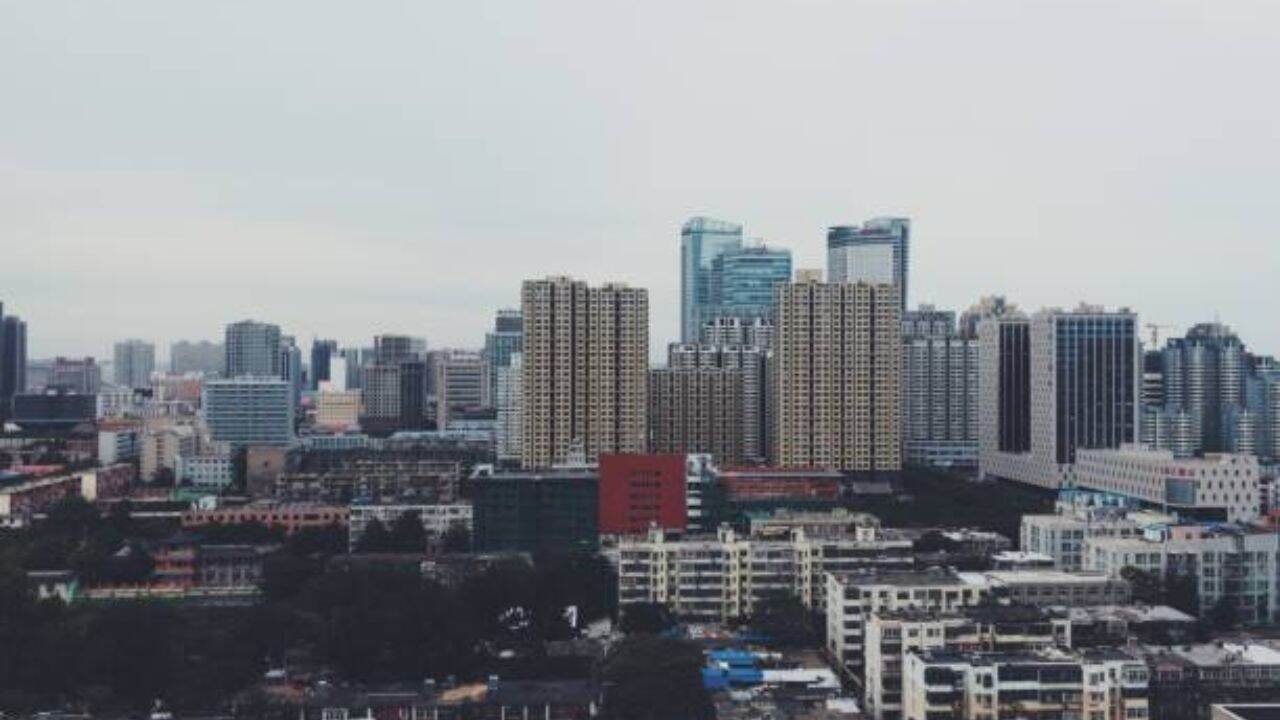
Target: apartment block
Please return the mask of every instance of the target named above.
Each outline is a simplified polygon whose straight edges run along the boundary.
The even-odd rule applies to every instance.
[[[782,538],[743,536],[722,525],[714,535],[694,535],[674,540],[660,529],[652,529],[646,538],[625,539],[618,544],[619,570],[619,603],[665,603],[676,615],[707,621],[725,621],[749,614],[761,599],[776,594],[794,594],[808,607],[821,610],[825,601],[824,573],[883,568],[909,568],[913,562],[910,541],[880,538],[874,528],[864,528],[857,534],[845,537],[807,538],[801,530]]]
[[[910,655],[923,652],[951,652],[956,653],[1034,651],[1056,647],[1072,647],[1072,624],[1065,611],[1049,611],[1036,606],[995,604],[963,608],[955,613],[912,609],[872,613],[867,620],[865,630],[865,675],[863,679],[863,696],[867,713],[876,720],[901,720],[903,700],[903,670]]]
[[[995,720],[1001,718],[1078,718],[1082,720],[1139,720],[1149,717],[1148,688],[1149,671],[1142,659],[1119,650],[1089,650],[1078,652],[1046,649],[1026,652],[969,653],[929,651],[908,655],[903,666],[902,718],[909,720]]]
[[[1085,568],[1118,578],[1127,566],[1149,572],[1162,578],[1170,574],[1188,575],[1195,579],[1201,617],[1207,616],[1216,605],[1223,603],[1231,607],[1242,623],[1263,624],[1274,622],[1280,612],[1280,595],[1278,591],[1280,572],[1280,533],[1253,528],[1224,525],[1176,525],[1157,530],[1150,530],[1141,537],[1125,538],[1087,538],[1083,544]]]
[[[897,471],[902,468],[899,418],[902,350],[899,289],[895,285],[858,283],[824,283],[810,280],[775,287],[776,331],[772,384],[776,400],[772,405],[776,419],[775,464],[784,467],[817,467],[859,472]]]
[[[543,468],[562,463],[580,452],[589,462],[606,452],[644,452],[647,446],[646,433],[648,348],[648,291],[619,284],[592,287],[584,282],[564,277],[525,281],[522,291],[524,339],[522,391],[524,396],[521,464],[526,468]]]
[[[648,402],[649,450],[656,453],[709,453],[718,464],[735,467],[743,462],[743,376],[741,371],[725,369],[666,369],[649,370]]]

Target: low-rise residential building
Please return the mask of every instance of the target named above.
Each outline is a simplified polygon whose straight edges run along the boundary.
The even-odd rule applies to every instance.
[[[1001,718],[1078,718],[1082,720],[1139,720],[1149,717],[1147,668],[1142,660],[1119,650],[1071,652],[1047,649],[1029,652],[966,653],[927,651],[906,656],[903,673],[903,717],[907,720],[997,720]]]
[[[446,460],[369,456],[359,456],[342,458],[318,467],[319,462],[309,457],[304,472],[286,472],[275,477],[272,492],[275,497],[294,502],[346,503],[358,502],[373,503],[443,504],[456,501],[462,465],[456,460]]]
[[[181,521],[184,528],[191,528],[214,524],[231,525],[249,523],[258,523],[270,528],[282,528],[288,535],[302,528],[336,526],[347,527],[350,510],[347,506],[331,506],[302,503],[283,504],[266,502],[237,506],[228,506],[209,509],[192,509],[183,514]]]
[[[1202,458],[1178,457],[1170,450],[1159,450],[1140,445],[1128,444],[1115,449],[1079,449],[1076,458],[1076,483],[1083,488],[1126,496],[1149,506],[1166,511],[1177,511],[1182,517],[1237,522],[1247,522],[1257,519],[1260,509],[1259,485],[1260,479],[1258,458],[1253,455],[1229,453],[1207,454]]]
[[[1209,720],[1213,705],[1219,703],[1252,703],[1273,702],[1280,697],[1280,650],[1255,641],[1220,641],[1211,643],[1167,646],[1147,646],[1143,648],[1150,671],[1152,716],[1161,720]]]
[[[179,456],[174,479],[178,485],[184,485],[216,492],[232,486],[235,480],[235,469],[232,457],[228,454],[212,452],[187,456]]]
[[[141,478],[145,483],[153,480],[158,472],[163,469],[173,472],[176,478],[179,457],[188,457],[196,454],[198,442],[195,428],[189,425],[167,425],[146,431],[142,438],[139,461]]]
[[[1117,578],[1128,567],[1151,573],[1160,578],[1170,575],[1188,575],[1194,577],[1201,617],[1206,616],[1220,602],[1232,607],[1240,620],[1248,624],[1271,623],[1280,611],[1280,573],[1280,533],[1247,527],[1224,525],[1207,526],[1187,525],[1148,531],[1142,537],[1086,539],[1084,543],[1085,567]]]
[[[349,545],[352,550],[356,548],[370,523],[377,521],[389,530],[403,515],[416,514],[423,528],[428,543],[438,540],[453,528],[462,528],[471,534],[473,518],[472,507],[469,503],[458,503],[441,504],[353,504],[350,509],[348,529]]]
[[[953,613],[965,607],[976,605],[987,596],[987,586],[978,575],[936,568],[918,571],[851,573],[829,572],[825,575],[826,591],[826,652],[841,672],[860,677],[864,666],[864,630],[867,619],[874,613],[913,610]]]
[[[135,426],[115,426],[108,429],[100,429],[98,433],[98,445],[97,456],[99,464],[110,465],[139,458],[140,442],[140,429]]]
[[[793,594],[808,607],[821,610],[824,602],[824,573],[874,568],[911,568],[911,541],[881,538],[873,527],[859,528],[857,536],[810,538],[798,529],[783,537],[743,537],[724,525],[713,535],[694,535],[675,540],[659,529],[651,530],[647,538],[626,539],[618,544],[620,604],[655,602],[665,604],[677,615],[705,620],[724,621],[749,615],[758,601],[773,594]]]
[[[1126,505],[1076,505],[1069,502],[1060,502],[1056,514],[1028,514],[1022,516],[1020,533],[1022,550],[1050,556],[1058,569],[1075,572],[1084,568],[1083,544],[1086,539],[1099,538],[1128,538],[1139,537],[1149,528],[1160,527],[1176,521],[1171,515],[1134,509]]]
[[[915,652],[936,651],[964,653],[1002,651],[1025,651],[1071,645],[1071,623],[1064,612],[1052,612],[1033,606],[986,604],[950,612],[910,609],[875,612],[867,618],[865,630],[865,672],[863,680],[865,710],[876,720],[902,720],[902,671],[908,655]]]
[[[905,610],[920,610],[948,613],[989,601],[1024,605],[1068,607],[1121,604],[1130,600],[1131,590],[1127,581],[1100,573],[1069,573],[1058,571],[1032,570],[957,572],[951,569],[932,568],[913,572],[826,573],[826,596],[827,652],[843,671],[855,677],[863,674],[865,623],[872,613]]]
[[[1072,607],[1125,604],[1131,600],[1132,590],[1130,583],[1118,577],[1099,572],[1069,572],[1054,570],[1021,570],[997,571],[982,573],[993,597],[1010,601],[1014,603],[1047,606],[1051,605]]]

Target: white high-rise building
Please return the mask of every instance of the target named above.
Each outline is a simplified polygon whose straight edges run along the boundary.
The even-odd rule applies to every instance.
[[[522,352],[510,354],[507,366],[497,368],[496,427],[496,451],[499,461],[519,462],[521,449],[521,433],[523,397],[522,390]]]

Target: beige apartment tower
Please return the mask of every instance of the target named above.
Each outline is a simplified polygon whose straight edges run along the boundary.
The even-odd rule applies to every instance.
[[[889,284],[825,283],[810,277],[802,281],[775,287],[776,332],[772,384],[774,395],[775,464],[784,467],[816,467],[849,471],[896,471],[901,469],[900,427],[901,305],[896,286]]]
[[[521,292],[524,323],[523,379],[523,427],[520,458],[524,468],[540,468],[566,462],[580,448],[591,462],[602,453],[638,453],[646,450],[647,373],[648,369],[648,291],[616,283],[592,288],[586,282],[564,277],[525,281]]]

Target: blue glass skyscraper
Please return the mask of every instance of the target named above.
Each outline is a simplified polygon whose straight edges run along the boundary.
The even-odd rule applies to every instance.
[[[776,285],[789,282],[792,274],[792,260],[790,251],[756,245],[725,251],[713,260],[709,303],[710,313],[706,320],[716,317],[737,317],[745,320],[770,317],[773,301],[773,290]]]
[[[684,224],[681,231],[681,337],[684,342],[697,342],[700,325],[712,316],[707,312],[711,299],[711,271],[716,258],[727,251],[742,249],[742,225],[703,217],[693,217]]]

